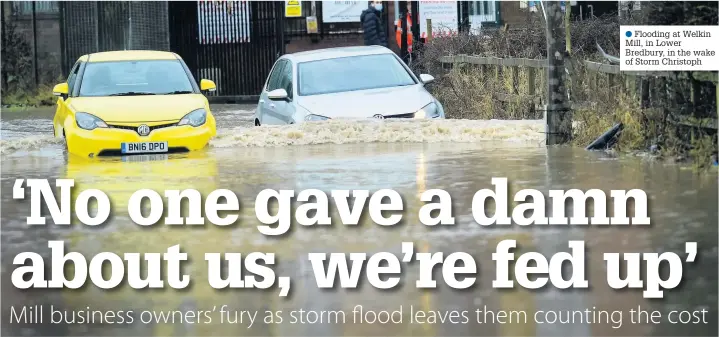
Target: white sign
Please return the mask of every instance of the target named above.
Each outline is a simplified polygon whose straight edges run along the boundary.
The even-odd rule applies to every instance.
[[[368,1],[322,1],[322,18],[323,22],[328,23],[351,22],[360,22],[361,12],[368,8]]]
[[[719,26],[620,26],[620,61],[620,71],[719,71],[719,46],[716,42],[719,35]]]
[[[164,141],[165,142],[141,142],[121,143],[121,152],[124,154],[147,153],[159,153],[168,152],[168,142]]]
[[[250,42],[250,5],[248,1],[198,1],[198,18],[199,40],[200,44],[213,44],[236,43]]]
[[[458,30],[458,13],[457,9],[458,3],[457,1],[419,1],[420,35],[422,38],[426,38],[427,33],[426,20],[431,18],[432,30],[432,37],[455,35]]]

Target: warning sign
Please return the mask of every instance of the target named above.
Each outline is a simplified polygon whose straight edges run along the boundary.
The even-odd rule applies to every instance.
[[[288,17],[301,17],[302,15],[302,8],[301,1],[292,0],[288,0],[286,1],[285,12],[285,16]]]
[[[306,18],[306,25],[307,33],[310,34],[316,34],[318,33],[318,29],[317,18],[314,16],[310,16]]]

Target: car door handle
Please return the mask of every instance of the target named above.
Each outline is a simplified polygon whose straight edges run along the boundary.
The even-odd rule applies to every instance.
[[[265,103],[265,100],[261,100],[263,99],[259,100],[259,103],[262,103],[260,104]]]
[[[271,103],[270,106],[270,108],[275,108],[275,104],[273,103]]]

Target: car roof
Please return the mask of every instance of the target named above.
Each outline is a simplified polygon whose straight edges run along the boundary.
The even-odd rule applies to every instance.
[[[138,60],[176,60],[180,57],[175,53],[164,51],[140,50],[126,50],[122,51],[115,51],[101,52],[89,54],[79,58],[84,61],[91,62],[125,61]]]
[[[313,61],[337,58],[345,57],[386,54],[394,54],[394,52],[387,48],[380,46],[354,46],[350,47],[340,47],[320,49],[289,54],[285,55],[282,57],[298,63],[303,62]]]

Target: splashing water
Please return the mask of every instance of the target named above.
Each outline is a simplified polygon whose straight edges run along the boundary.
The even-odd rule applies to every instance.
[[[460,142],[464,143],[481,142],[502,142],[526,144],[536,144],[544,139],[543,132],[543,125],[541,121],[482,121],[460,120],[418,121],[382,121],[358,122],[357,121],[338,121],[317,122],[277,127],[239,128],[220,133],[212,142],[213,147],[261,147],[297,145],[366,143],[379,143]]]
[[[519,120],[515,121],[499,120],[419,120],[397,121],[351,121],[335,120],[333,121],[304,123],[297,125],[250,127],[237,127],[218,130],[218,136],[210,142],[210,147],[224,148],[239,147],[269,147],[299,145],[367,143],[426,143],[449,142],[472,143],[505,143],[510,146],[540,146],[544,138],[544,126],[542,120]],[[63,143],[62,139],[49,136],[34,135],[16,139],[0,140],[0,154],[4,156],[19,151],[39,150],[47,146],[57,146]]]
[[[0,140],[0,155],[8,155],[18,151],[39,150],[46,146],[63,144],[64,140],[60,138],[56,138],[51,136],[30,136],[30,137],[8,140]]]

